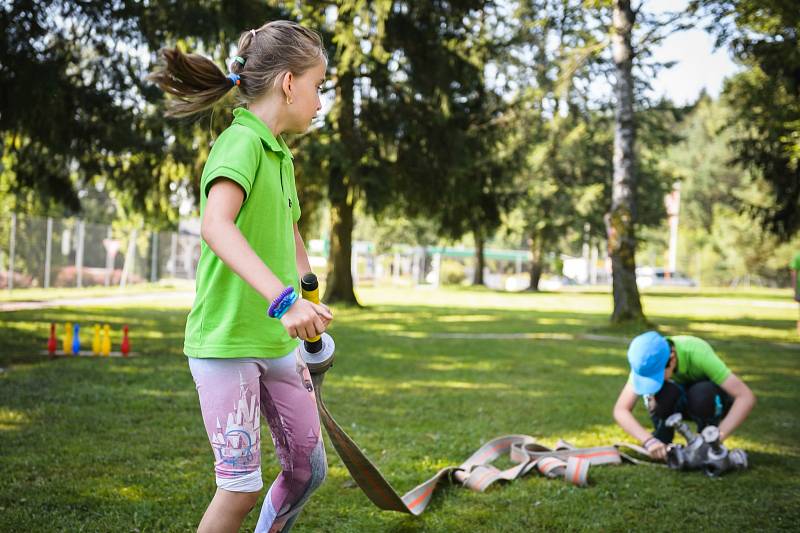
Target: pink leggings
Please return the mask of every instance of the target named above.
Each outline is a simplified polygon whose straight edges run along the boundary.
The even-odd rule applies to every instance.
[[[306,500],[325,478],[327,467],[318,414],[310,375],[297,349],[283,357],[274,359],[251,358],[221,359],[187,358],[198,392],[205,426],[214,454],[217,487],[232,492],[256,492],[262,489],[261,466],[260,411],[269,424],[276,453],[281,465],[281,472],[271,485],[262,507],[256,532],[289,530]]]

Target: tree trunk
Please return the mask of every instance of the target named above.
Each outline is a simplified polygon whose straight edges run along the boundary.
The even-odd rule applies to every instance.
[[[530,285],[528,289],[530,291],[539,291],[539,285],[543,269],[543,241],[540,234],[535,230],[532,235],[531,247],[532,257],[530,276]]]
[[[636,176],[634,147],[635,141],[635,125],[633,105],[634,96],[633,91],[632,63],[634,54],[631,43],[631,36],[635,17],[630,0],[614,0],[612,49],[616,70],[615,94],[616,98],[615,127],[613,165],[614,169],[611,210],[606,217],[609,253],[612,261],[612,271],[614,310],[611,318],[613,322],[639,321],[644,320],[635,273],[635,206]]]
[[[354,290],[351,266],[352,232],[354,223],[353,216],[353,205],[346,196],[340,198],[332,199],[331,208],[331,226],[329,264],[330,268],[327,278],[324,301],[330,303],[341,303],[359,305]]]
[[[473,286],[484,285],[484,281],[483,272],[485,264],[484,251],[485,242],[481,230],[474,230],[473,232],[475,243],[475,254],[476,252],[475,260],[476,266],[473,278]]]
[[[351,184],[355,182],[353,174],[358,171],[353,159],[348,157],[350,164],[345,167],[335,164],[331,166],[328,192],[331,205],[331,226],[329,264],[324,301],[330,303],[341,303],[359,305],[354,290],[351,266],[352,250],[353,213],[355,201],[355,194]],[[336,124],[344,150],[352,150],[355,144],[353,88],[354,76],[350,71],[343,73],[337,81],[337,98],[340,104],[339,113]]]

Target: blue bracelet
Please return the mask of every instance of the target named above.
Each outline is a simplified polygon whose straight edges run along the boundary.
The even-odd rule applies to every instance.
[[[281,292],[279,296],[274,299],[270,305],[267,311],[267,315],[272,318],[275,318],[275,313],[280,305],[286,297],[295,292],[294,287],[288,286]]]
[[[279,305],[274,314],[274,318],[279,319],[283,317],[291,306],[297,301],[299,297],[296,292],[292,292],[292,293],[281,301]]]

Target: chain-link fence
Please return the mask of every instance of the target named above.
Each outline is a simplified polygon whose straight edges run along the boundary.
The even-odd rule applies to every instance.
[[[184,231],[173,232],[153,231],[142,228],[126,228],[109,225],[94,224],[80,219],[61,219],[12,214],[0,217],[0,289],[43,287],[121,286],[145,282],[154,282],[164,279],[194,279],[200,252],[200,238],[196,233]]]

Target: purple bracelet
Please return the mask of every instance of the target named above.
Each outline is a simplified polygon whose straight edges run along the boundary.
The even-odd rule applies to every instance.
[[[278,307],[285,297],[293,293],[295,289],[290,285],[283,290],[277,298],[273,300],[268,309],[267,314],[270,318],[275,318],[275,313]]]

